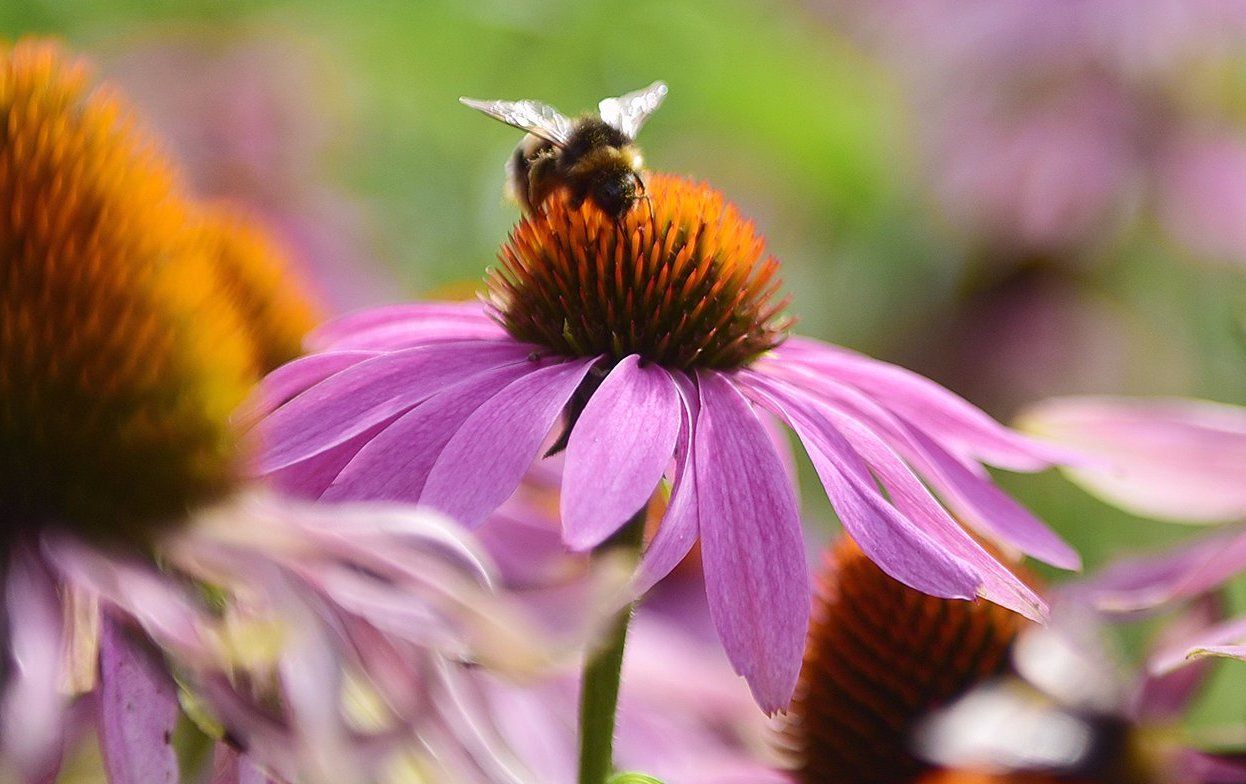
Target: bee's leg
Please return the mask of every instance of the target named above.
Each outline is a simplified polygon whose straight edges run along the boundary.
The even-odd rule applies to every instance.
[[[530,160],[527,175],[527,199],[534,212],[556,188],[560,182],[556,170],[556,159],[552,155],[544,154]]]
[[[633,176],[637,184],[638,194],[637,199],[644,201],[649,213],[649,220],[652,231],[652,236],[657,236],[656,215],[643,178],[640,173],[634,171]]]

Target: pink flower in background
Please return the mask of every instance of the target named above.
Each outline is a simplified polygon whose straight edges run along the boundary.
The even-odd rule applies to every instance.
[[[1238,221],[1246,188],[1231,176],[1246,155],[1246,135],[1236,121],[1230,97],[1233,64],[1246,50],[1246,9],[1225,0],[1145,0],[1139,3],[1105,0],[1068,3],[898,0],[879,4],[829,2],[834,17],[856,30],[895,67],[911,92],[917,112],[917,133],[932,189],[943,212],[960,228],[993,249],[1021,256],[1047,255],[1074,256],[1098,245],[1134,223],[1142,209],[1154,207],[1165,228],[1196,255],[1241,264],[1246,258],[1246,241]]]
[[[144,113],[178,157],[199,194],[237,202],[260,215],[291,252],[314,287],[317,299],[338,312],[393,298],[392,275],[375,261],[376,232],[367,222],[365,206],[330,177],[328,163],[336,145],[349,136],[348,109],[329,55],[303,38],[270,30],[233,36],[205,31],[172,31],[162,28],[157,39],[127,42],[126,49],[108,61],[108,72],[144,108]]]
[[[638,592],[662,579],[700,539],[711,615],[730,660],[767,712],[786,706],[798,675],[811,600],[794,484],[768,435],[770,417],[782,419],[799,435],[841,520],[871,558],[896,579],[935,596],[963,598],[979,595],[1038,619],[1045,611],[1041,598],[978,545],[927,488],[924,479],[964,521],[983,534],[1063,568],[1079,565],[1074,551],[993,485],[981,462],[1021,471],[1043,470],[1062,454],[1003,428],[964,401],[914,374],[814,340],[786,338],[778,306],[771,304],[777,261],[761,261],[762,241],[718,193],[674,178],[655,175],[647,187],[654,214],[634,209],[620,226],[610,226],[591,206],[572,210],[560,199],[518,225],[491,280],[489,304],[412,304],[363,312],[329,324],[308,339],[314,353],[271,374],[263,389],[262,468],[289,486],[329,499],[368,498],[418,501],[474,526],[512,495],[570,406],[561,507],[564,540],[576,550],[590,549],[606,540],[644,507],[667,472],[674,476],[669,506],[639,568]]]
[[[1206,401],[1172,398],[1069,397],[1047,400],[1024,411],[1018,419],[1021,428],[1094,458],[1093,466],[1068,469],[1070,476],[1096,495],[1135,514],[1173,521],[1216,523],[1246,519],[1246,408]]]

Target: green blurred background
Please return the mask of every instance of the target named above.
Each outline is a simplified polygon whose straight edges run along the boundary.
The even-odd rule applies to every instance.
[[[1095,238],[1015,247],[963,221],[938,197],[937,166],[926,143],[931,91],[878,35],[864,35],[851,6],[735,1],[482,3],[192,2],[161,3],[8,0],[0,5],[0,35],[10,38],[32,33],[56,35],[95,60],[103,74],[121,85],[187,167],[200,192],[247,202],[281,231],[333,310],[463,288],[479,278],[518,213],[501,196],[503,163],[520,134],[459,106],[457,97],[539,98],[571,114],[661,77],[671,85],[667,101],[640,138],[650,167],[709,180],[755,218],[784,267],[802,331],[923,370],[1004,418],[1042,395],[1075,392],[1182,394],[1246,404],[1246,263],[1175,242],[1147,207],[1153,196],[1143,189],[1123,196],[1133,215]],[[1135,519],[1107,508],[1053,475],[1001,479],[1076,545],[1092,568],[1111,556],[1188,536],[1188,529]],[[1230,53],[1211,75],[1213,98],[1181,110],[1234,125],[1246,111],[1242,58]],[[1246,664],[1225,665],[1197,717],[1203,725],[1246,721]],[[809,516],[825,520],[830,511],[810,493]]]

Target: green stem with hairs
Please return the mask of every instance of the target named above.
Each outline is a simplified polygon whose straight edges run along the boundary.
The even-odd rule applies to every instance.
[[[621,671],[628,629],[635,606],[634,602],[625,607],[612,622],[602,647],[588,655],[583,671],[580,704],[580,733],[579,784],[606,784],[613,771],[613,746]],[[642,546],[647,506],[636,513],[618,533],[594,550],[599,554],[623,548],[638,555]]]

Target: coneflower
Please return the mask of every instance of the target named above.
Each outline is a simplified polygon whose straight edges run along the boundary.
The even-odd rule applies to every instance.
[[[983,601],[957,602],[924,595],[890,578],[866,558],[852,539],[844,537],[828,551],[818,588],[800,682],[784,727],[783,744],[791,758],[794,778],[803,784],[838,782],[858,784],[911,784],[932,767],[914,754],[913,738],[920,721],[971,688],[1008,670],[1010,647],[1026,620],[1003,608]]]
[[[912,373],[818,341],[788,336],[775,260],[765,255],[762,237],[718,191],[678,177],[653,175],[645,198],[617,224],[588,203],[574,208],[558,193],[516,226],[487,279],[488,292],[480,304],[442,303],[399,305],[346,316],[309,336],[314,353],[275,372],[266,383],[266,403],[275,409],[259,428],[265,451],[261,467],[330,497],[415,500],[476,525],[511,494],[565,416],[566,471],[560,498],[564,538],[575,550],[599,547],[637,517],[668,470],[674,480],[669,506],[639,568],[638,592],[660,579],[700,540],[712,618],[730,659],[767,712],[785,708],[796,685],[811,601],[795,488],[769,436],[768,419],[781,418],[800,436],[843,523],[870,558],[897,580],[934,596],[964,598],[982,596],[1037,619],[1044,602],[961,528],[927,486],[981,533],[1061,567],[1077,566],[1077,556],[1064,542],[995,487],[979,462],[1030,472],[1050,466],[1060,455],[995,423],[973,406]]]
[[[106,88],[93,88],[86,67],[45,42],[25,41],[0,49],[0,530],[3,535],[4,664],[0,665],[0,776],[45,781],[59,765],[63,709],[73,695],[93,689],[105,765],[111,780],[124,783],[180,780],[171,738],[180,713],[177,684],[194,685],[201,712],[223,725],[224,738],[247,759],[289,780],[302,773],[341,780],[369,761],[357,746],[378,736],[345,721],[341,703],[347,673],[360,676],[384,695],[385,731],[405,736],[439,687],[436,672],[462,659],[518,666],[523,657],[543,656],[521,628],[503,628],[506,607],[488,595],[489,570],[456,526],[440,518],[395,507],[321,509],[281,499],[245,480],[249,455],[233,415],[263,372],[293,357],[314,313],[263,234],[237,213],[196,203],[184,193],[171,166],[139,130],[123,102]]]

